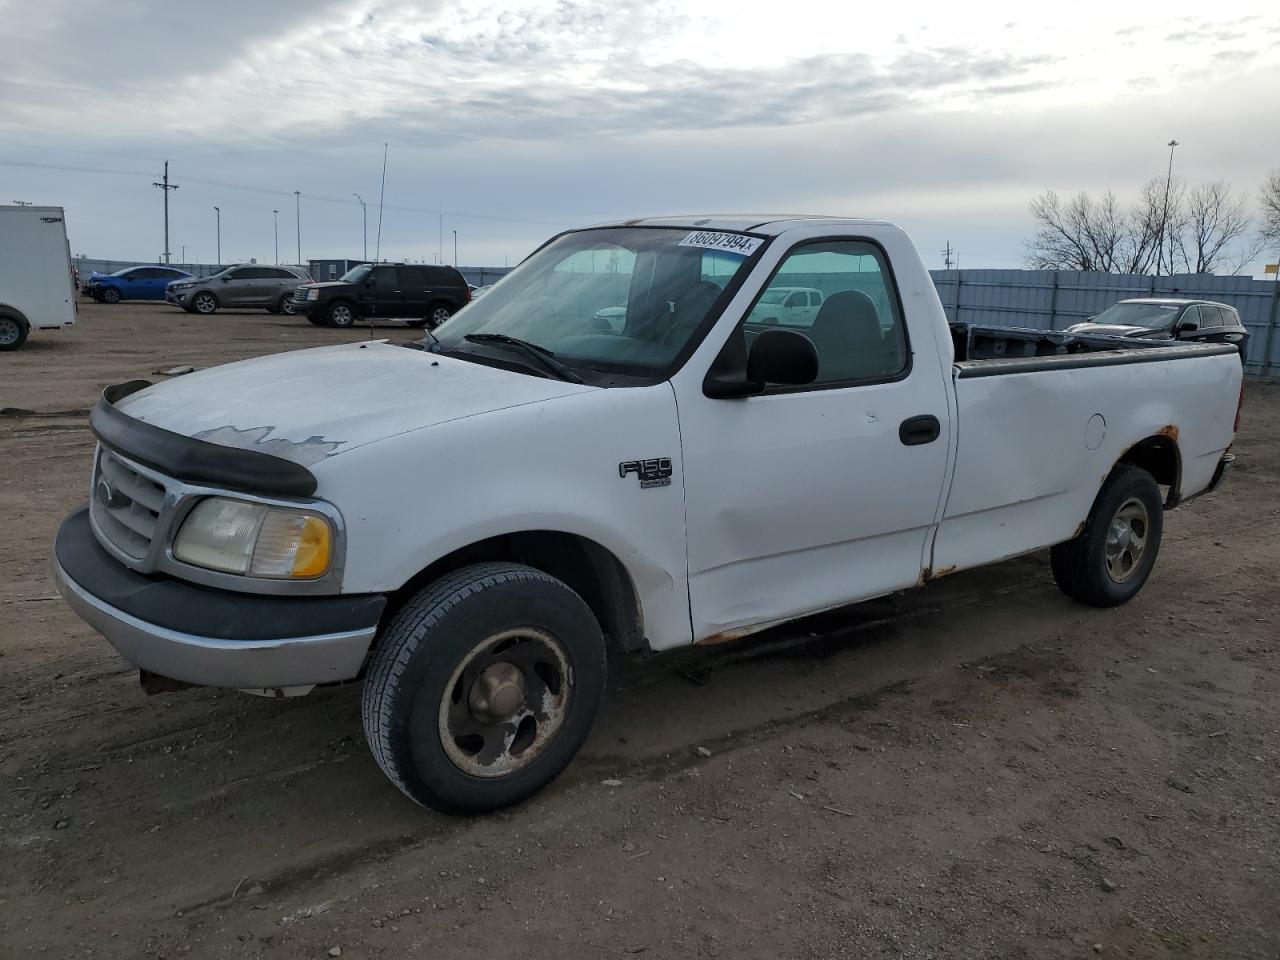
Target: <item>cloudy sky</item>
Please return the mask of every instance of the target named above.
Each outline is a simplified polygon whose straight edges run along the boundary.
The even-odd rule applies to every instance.
[[[420,0],[232,0],[198,5],[156,0],[0,0],[0,199],[65,205],[74,253],[124,259],[154,259],[164,247],[160,191],[150,184],[170,160],[172,254],[206,262],[215,259],[215,204],[222,209],[222,260],[273,259],[273,209],[279,210],[280,259],[296,257],[298,201],[303,258],[362,254],[360,194],[369,204],[369,251],[375,252],[383,142],[390,144],[381,232],[382,257],[451,261],[454,229],[464,265],[513,263],[555,230],[608,218],[682,212],[804,212],[887,218],[906,226],[933,267],[949,240],[964,266],[1019,267],[1031,226],[1026,203],[1041,190],[1113,189],[1126,201],[1168,162],[1167,140],[1179,139],[1174,170],[1192,181],[1223,178],[1252,193],[1280,157],[1280,13],[1275,3],[1075,2],[1070,4],[860,3],[839,0],[703,3],[666,0]]]

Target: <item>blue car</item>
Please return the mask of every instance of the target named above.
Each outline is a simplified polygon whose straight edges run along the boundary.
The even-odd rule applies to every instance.
[[[125,300],[165,300],[166,286],[175,280],[190,279],[191,274],[166,265],[128,267],[111,274],[92,273],[84,290],[98,302],[115,303]]]

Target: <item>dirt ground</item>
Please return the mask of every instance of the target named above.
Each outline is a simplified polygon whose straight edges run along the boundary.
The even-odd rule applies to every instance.
[[[1161,559],[1145,591],[1126,607],[1102,612],[1069,603],[1053,586],[1045,555],[1022,558],[719,648],[614,663],[610,696],[592,739],[565,776],[522,807],[487,817],[453,820],[417,808],[383,779],[363,745],[356,685],[283,702],[206,689],[146,698],[133,671],[54,596],[48,555],[57,522],[86,497],[91,445],[85,414],[103,384],[270,352],[368,337],[256,312],[195,318],[161,305],[83,305],[74,331],[38,336],[0,361],[0,840],[0,955],[74,957],[566,957],[1280,957],[1280,455],[1280,386],[1250,384],[1236,470],[1220,491],[1169,514]],[[416,335],[390,323],[375,334],[402,341]]]

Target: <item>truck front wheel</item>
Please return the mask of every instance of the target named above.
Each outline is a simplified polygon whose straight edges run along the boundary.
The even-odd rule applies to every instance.
[[[1125,603],[1139,592],[1154,566],[1162,538],[1163,507],[1159,488],[1150,473],[1138,467],[1122,464],[1115,468],[1104,483],[1078,537],[1051,548],[1051,567],[1056,583],[1067,596],[1092,606],[1107,607]]]
[[[364,729],[376,762],[401,791],[420,804],[447,812],[485,812],[521,801],[546,785],[566,767],[586,739],[604,692],[606,669],[605,643],[599,624],[583,599],[565,583],[533,568],[515,563],[489,562],[466,567],[424,588],[394,614],[370,663],[361,701]]]
[[[29,328],[26,322],[16,317],[5,314],[0,314],[0,351],[14,351],[20,348],[26,340],[29,332]]]

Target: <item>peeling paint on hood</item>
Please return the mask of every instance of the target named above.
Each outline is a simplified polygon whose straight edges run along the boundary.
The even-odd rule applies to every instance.
[[[178,433],[229,446],[269,453],[308,467],[362,445],[419,428],[591,390],[598,388],[536,377],[375,341],[289,352],[214,367],[149,387],[117,402],[118,409],[132,417]]]

